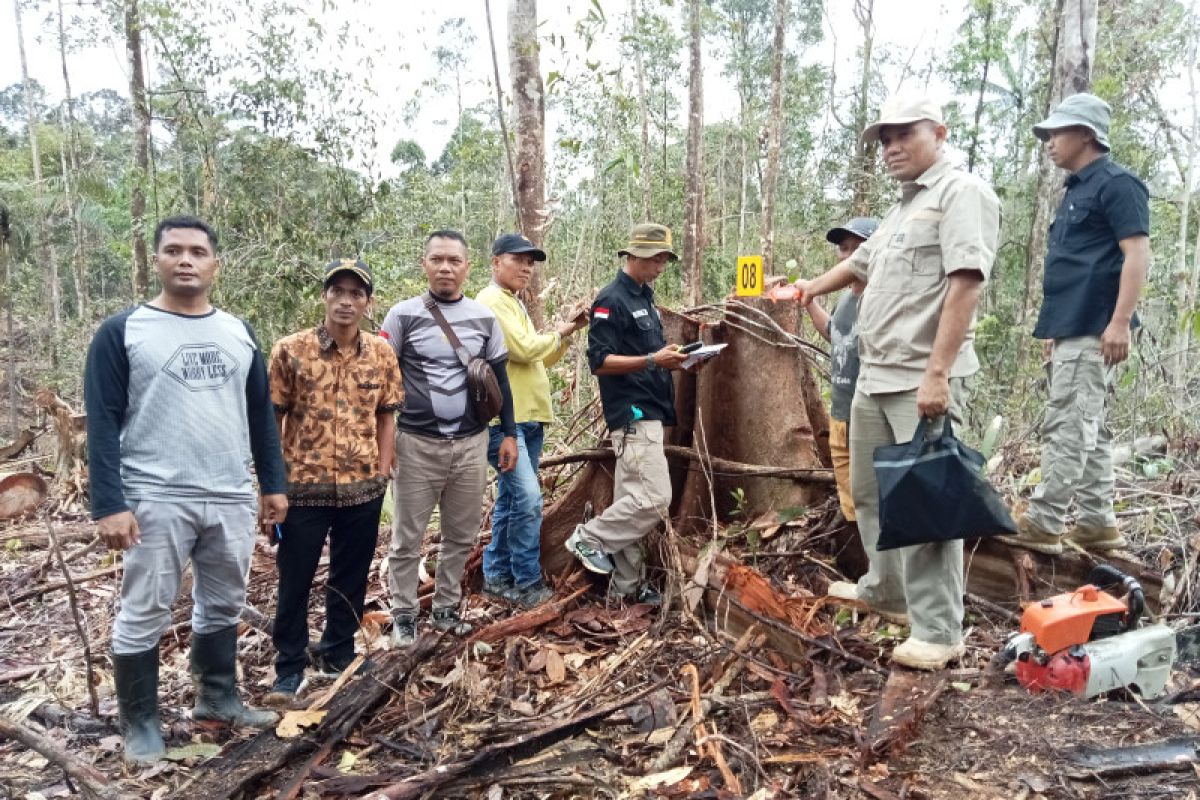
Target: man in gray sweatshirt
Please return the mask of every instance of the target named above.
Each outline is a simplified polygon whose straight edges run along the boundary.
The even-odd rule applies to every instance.
[[[154,235],[155,267],[163,290],[152,300],[104,320],[88,351],[85,378],[91,506],[103,542],[125,554],[120,604],[112,636],[112,657],[126,762],[147,764],[165,753],[158,712],[159,639],[171,622],[171,609],[187,562],[193,565],[191,673],[197,688],[193,719],[268,728],[278,717],[243,706],[236,689],[236,628],[244,602],[256,524],[272,526],[287,516],[286,480],[264,360],[249,324],[210,305],[208,292],[219,269],[216,235],[206,223],[193,217],[173,217],[160,222]],[[258,501],[250,468],[252,459],[258,477]]]

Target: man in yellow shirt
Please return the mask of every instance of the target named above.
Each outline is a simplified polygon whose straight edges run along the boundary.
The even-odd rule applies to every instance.
[[[587,324],[586,314],[575,321],[557,323],[553,332],[538,333],[517,293],[529,286],[535,262],[546,261],[546,254],[519,233],[498,236],[492,248],[492,281],[477,297],[477,301],[491,309],[503,330],[508,352],[508,376],[513,396],[519,456],[515,470],[498,473],[498,493],[493,511],[491,540],[483,555],[484,594],[510,601],[524,608],[532,608],[553,596],[542,580],[540,561],[540,533],[543,503],[537,471],[543,445],[545,424],[553,421],[547,366],[556,363],[566,351],[569,337]],[[503,432],[496,424],[489,428],[489,461],[495,469]]]

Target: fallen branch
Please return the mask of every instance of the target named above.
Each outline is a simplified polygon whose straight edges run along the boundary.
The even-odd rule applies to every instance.
[[[568,606],[589,590],[590,586],[586,584],[570,594],[552,602],[546,603],[531,610],[496,622],[475,632],[470,636],[469,641],[494,641],[524,633],[537,628],[549,622],[559,619]]]
[[[825,650],[844,660],[879,674],[888,675],[887,670],[865,659],[847,652],[843,649],[831,643],[805,635],[791,626],[752,611],[730,594],[721,599],[726,600],[737,608],[765,626],[778,630],[810,646]]]
[[[78,601],[74,583],[58,542],[54,527],[48,516],[43,516],[52,550],[63,574],[74,625],[82,643],[87,679],[87,687],[92,715],[96,718],[100,717],[98,696],[96,687],[99,682],[94,673],[90,640],[87,634],[78,605]]]
[[[865,764],[878,759],[899,755],[916,736],[920,723],[927,711],[931,708],[948,684],[947,675],[939,672],[919,672],[899,667],[892,670],[870,721],[862,748],[862,758]]]
[[[118,795],[106,777],[96,769],[63,750],[47,737],[31,728],[0,715],[0,735],[19,742],[61,768],[66,776],[81,788],[85,796],[99,798],[103,800],[114,800]]]
[[[529,756],[573,735],[620,710],[629,706],[670,683],[670,679],[664,679],[610,704],[563,722],[552,723],[528,734],[523,734],[509,740],[485,747],[472,757],[455,763],[445,764],[385,787],[365,796],[365,800],[413,800],[439,788],[452,781],[487,768],[494,763],[511,762]]]
[[[11,595],[8,599],[9,604],[15,605],[25,600],[50,592],[89,582],[121,572],[122,567],[121,563],[109,567],[79,576],[71,576],[70,581],[64,580],[46,584]]]
[[[698,464],[711,475],[790,479],[795,481],[833,485],[835,480],[831,469],[784,468],[747,464],[716,457],[705,457],[692,448],[667,444],[663,449],[668,458],[684,459]],[[539,469],[584,462],[613,460],[616,456],[610,448],[596,448],[546,458],[540,462]]]

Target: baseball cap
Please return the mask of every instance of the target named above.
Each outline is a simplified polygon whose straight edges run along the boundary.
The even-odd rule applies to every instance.
[[[492,247],[492,255],[497,256],[509,253],[516,254],[529,253],[534,261],[546,261],[546,253],[538,248],[529,240],[520,233],[505,233],[496,238]]]
[[[327,288],[337,275],[344,272],[353,274],[365,283],[369,295],[373,290],[373,276],[370,267],[362,260],[345,258],[332,261],[324,268],[323,287]]]
[[[669,254],[671,260],[678,260],[678,256],[672,249],[672,233],[668,227],[654,223],[642,223],[632,227],[629,243],[626,248],[618,251],[618,256],[627,256],[631,255],[642,258],[651,258],[661,253],[665,252]]]
[[[923,120],[930,120],[940,125],[944,123],[940,105],[927,97],[915,97],[898,95],[890,98],[884,103],[878,120],[864,129],[860,139],[865,143],[878,141],[880,128],[887,125],[904,125]]]
[[[1033,127],[1033,132],[1038,139],[1044,142],[1048,140],[1052,131],[1068,127],[1081,126],[1090,129],[1095,135],[1098,144],[1106,151],[1111,150],[1108,136],[1111,110],[1109,105],[1102,99],[1090,93],[1078,93],[1065,98],[1051,113],[1047,118]]]
[[[841,243],[846,235],[854,235],[864,240],[869,238],[878,228],[879,222],[875,217],[857,217],[851,219],[843,224],[832,228],[827,232],[825,237],[827,241],[836,245]]]

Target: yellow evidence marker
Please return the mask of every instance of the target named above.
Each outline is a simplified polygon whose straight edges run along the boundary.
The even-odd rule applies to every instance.
[[[762,256],[757,255],[751,256],[741,256],[737,258],[736,279],[736,296],[761,296],[763,292],[764,274]]]

